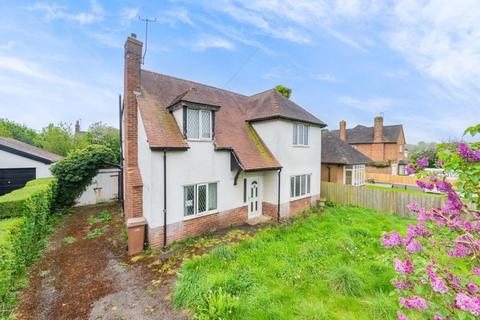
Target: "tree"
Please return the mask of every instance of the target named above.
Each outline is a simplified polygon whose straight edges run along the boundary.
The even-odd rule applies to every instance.
[[[428,159],[424,158],[416,161],[414,167],[410,166],[410,170],[417,171],[417,185],[424,189],[432,190],[435,188],[446,195],[445,203],[442,207],[429,209],[416,204],[408,205],[409,210],[417,216],[418,221],[415,225],[409,223],[405,238],[395,231],[383,235],[381,241],[385,247],[395,250],[394,266],[398,276],[391,281],[398,290],[401,309],[396,313],[399,320],[407,320],[409,315],[416,317],[421,313],[421,318],[438,320],[447,319],[477,319],[480,315],[480,142],[470,143],[460,142],[455,150],[450,147],[440,149],[438,165],[448,171],[452,171],[458,174],[458,182],[453,186],[443,174],[434,175],[423,170],[428,164]],[[465,130],[473,136],[480,133],[480,125]]]
[[[409,145],[408,149],[409,151],[409,161],[414,164],[416,161],[424,158],[428,158],[429,162],[427,167],[433,168],[437,167],[436,163],[438,158],[437,153],[438,153],[437,144],[433,142],[430,143],[422,141],[415,145]]]
[[[114,152],[115,156],[115,163],[120,163],[120,137],[119,130],[105,124],[101,122],[98,122],[91,124],[86,135],[86,136],[90,144],[98,144],[106,146]]]
[[[288,98],[290,98],[292,91],[292,89],[282,85],[277,85],[275,88],[276,92],[277,91],[285,97]]]
[[[71,125],[62,122],[57,125],[51,124],[46,127],[42,129],[36,140],[36,144],[42,148],[49,151],[62,156],[66,156],[69,151],[73,150],[75,146],[74,139],[72,134]]]
[[[35,140],[37,139],[38,135],[36,131],[26,126],[7,119],[0,118],[0,136],[9,137],[32,145],[36,145]]]
[[[105,146],[99,145],[90,145],[85,148],[73,150],[63,159],[54,164],[51,170],[53,174],[57,179],[58,183],[58,193],[56,199],[56,205],[57,209],[73,206],[76,200],[85,190],[100,169],[114,164],[115,157],[111,149]]]

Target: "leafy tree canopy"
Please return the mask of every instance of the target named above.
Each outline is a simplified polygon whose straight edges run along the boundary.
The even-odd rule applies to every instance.
[[[438,159],[438,151],[437,144],[433,142],[430,143],[422,141],[415,145],[411,145],[408,147],[409,151],[409,161],[414,164],[416,161],[424,158],[428,158],[429,164],[428,162],[428,167],[433,168],[437,167],[436,163]]]
[[[81,149],[72,150],[65,158],[55,163],[51,170],[58,181],[58,192],[56,202],[56,207],[61,208],[73,206],[76,200],[85,190],[97,173],[99,169],[115,164],[115,156],[112,150],[106,146],[93,144]]]
[[[35,139],[37,139],[38,135],[36,131],[26,126],[7,119],[0,118],[0,136],[9,137],[32,145],[36,145]]]
[[[287,98],[290,98],[292,91],[292,89],[282,85],[277,85],[275,88],[278,92]]]

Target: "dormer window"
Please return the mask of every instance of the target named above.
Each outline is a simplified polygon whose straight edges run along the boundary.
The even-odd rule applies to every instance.
[[[213,135],[212,124],[212,110],[204,110],[188,108],[186,110],[186,131],[187,139],[192,140],[211,140]]]

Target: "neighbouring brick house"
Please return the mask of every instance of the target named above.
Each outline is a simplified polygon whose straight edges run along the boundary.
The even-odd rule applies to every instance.
[[[356,149],[374,161],[374,164],[366,166],[366,173],[381,173],[395,175],[404,175],[407,162],[407,151],[403,125],[392,125],[384,126],[383,122],[384,120],[382,116],[377,116],[374,120],[374,127],[368,127],[360,125],[350,129],[346,129],[346,121],[342,120],[339,124],[339,130],[331,131],[341,139],[347,142]]]
[[[133,34],[125,43],[125,70],[123,124],[125,213],[129,230],[129,252],[134,253],[142,249],[135,241],[146,230],[150,246],[160,246],[217,229],[244,223],[248,220],[265,215],[276,219],[293,214],[316,203],[320,193],[321,130],[326,124],[273,89],[250,96],[243,95],[210,86],[141,69],[142,44]]]
[[[340,139],[337,135],[327,130],[322,130],[321,167],[321,180],[323,181],[360,186],[365,184],[365,168],[367,164],[372,164],[373,161],[350,145],[345,141]]]

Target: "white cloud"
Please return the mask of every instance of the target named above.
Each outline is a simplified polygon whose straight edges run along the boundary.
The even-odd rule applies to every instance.
[[[215,48],[229,50],[233,50],[235,49],[235,45],[227,39],[212,35],[205,34],[200,36],[198,40],[194,42],[193,46],[194,50],[202,51],[211,48]]]
[[[240,23],[254,27],[259,32],[278,39],[282,39],[301,44],[311,43],[314,36],[323,33],[331,36],[348,45],[364,52],[368,51],[357,41],[353,41],[352,37],[336,30],[336,22],[342,18],[347,17],[352,19],[357,18],[362,18],[373,11],[371,3],[378,2],[374,0],[339,0],[335,2],[323,0],[316,1],[304,0],[279,0],[273,1],[269,0],[251,1],[244,0],[236,1],[224,0],[208,1],[204,0],[204,5],[210,10],[214,10],[227,14]]]
[[[322,81],[335,83],[340,82],[342,81],[333,75],[329,74],[315,74],[311,76],[312,79]]]
[[[158,19],[161,22],[167,23],[171,26],[175,26],[178,22],[192,26],[195,26],[195,24],[190,17],[190,15],[187,9],[179,7],[175,8],[173,8],[164,12]]]
[[[80,24],[86,24],[103,21],[104,17],[104,11],[101,5],[95,0],[90,0],[90,7],[88,11],[86,11],[75,13],[69,12],[65,6],[60,6],[53,4],[49,4],[45,2],[38,2],[26,8],[32,11],[40,11],[44,13],[44,18],[48,21],[60,19],[79,23]]]
[[[34,63],[23,60],[15,57],[5,56],[0,55],[0,69],[7,71],[32,77],[40,79],[49,80],[54,79],[51,75],[40,68]]]
[[[390,46],[397,50],[423,74],[444,84],[462,90],[470,88],[480,89],[480,2],[476,0],[464,0],[460,1],[440,0],[421,1],[416,0],[399,1],[393,9],[393,15],[389,32],[387,36]]]
[[[373,97],[366,99],[360,99],[348,96],[343,96],[339,98],[340,102],[348,106],[364,111],[372,113],[376,113],[383,112],[387,110],[392,108],[393,106],[397,105],[397,102],[389,98],[383,97]]]
[[[132,20],[137,19],[139,15],[139,9],[137,8],[123,8],[120,14],[121,17],[123,21],[129,22]]]

